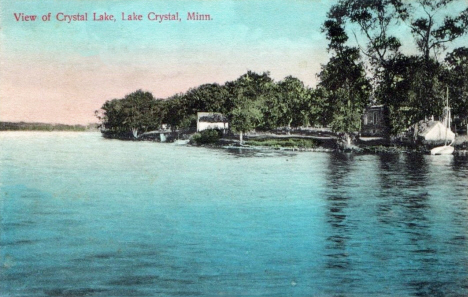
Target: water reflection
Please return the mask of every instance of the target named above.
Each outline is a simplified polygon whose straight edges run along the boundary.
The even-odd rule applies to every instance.
[[[416,296],[444,296],[453,285],[453,281],[448,277],[441,277],[441,273],[447,274],[447,263],[444,263],[441,256],[444,252],[440,243],[442,235],[434,227],[437,223],[434,219],[434,214],[441,210],[434,208],[434,204],[437,199],[443,199],[447,197],[434,197],[430,190],[433,180],[431,174],[432,164],[428,163],[428,156],[417,154],[410,154],[406,155],[379,155],[379,182],[381,188],[377,213],[378,221],[383,225],[377,226],[387,238],[383,238],[382,242],[387,245],[386,251],[391,259],[404,259],[408,264],[395,267],[397,277],[402,280],[412,294]]]
[[[326,239],[327,243],[326,248],[326,267],[327,271],[334,283],[343,285],[341,294],[349,291],[346,287],[352,283],[354,279],[349,274],[352,270],[352,262],[349,256],[349,242],[352,236],[351,231],[353,227],[348,216],[348,210],[351,197],[347,190],[347,186],[354,162],[354,158],[353,154],[333,153],[329,159],[329,163],[327,167],[328,171],[326,199],[327,207],[327,222],[330,227],[329,235]]]
[[[247,148],[231,148],[224,150],[229,154],[239,158],[245,158],[245,157],[249,158],[256,157],[261,158],[270,157],[293,156],[297,155],[297,153],[290,151],[281,150],[267,149],[263,150]]]
[[[445,159],[416,155],[366,155],[281,152],[235,152],[181,147],[150,145],[143,148],[148,156],[164,156],[159,158],[137,158],[137,166],[128,166],[128,162],[115,162],[115,154],[94,154],[97,150],[119,152],[119,156],[135,156],[136,145],[102,141],[84,156],[73,149],[70,157],[63,160],[63,170],[49,171],[50,164],[56,162],[55,145],[42,152],[20,141],[12,152],[13,156],[37,156],[33,163],[35,167],[24,172],[22,160],[11,166],[2,176],[11,174],[0,192],[3,208],[1,250],[4,254],[4,269],[0,274],[3,292],[8,296],[209,296],[213,295],[246,296],[468,296],[468,184],[466,159],[455,156]],[[46,193],[63,193],[63,188],[74,188],[84,196],[71,199]],[[158,178],[150,183],[137,181],[141,173],[158,171]],[[28,185],[25,189],[10,190],[11,183]],[[74,178],[61,179],[66,171]],[[282,154],[295,157],[271,158]],[[79,147],[83,141],[70,145]]]
[[[451,162],[450,163],[451,167],[455,174],[459,175],[461,177],[468,178],[468,156],[464,155],[463,156],[457,155],[453,156],[449,156],[453,158],[450,158]]]

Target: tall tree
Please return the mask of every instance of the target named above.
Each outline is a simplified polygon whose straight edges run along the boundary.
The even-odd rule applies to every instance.
[[[317,126],[321,126],[323,127],[327,126],[331,123],[333,116],[333,112],[331,103],[327,99],[329,96],[327,91],[324,87],[319,85],[314,89],[309,89],[310,96],[311,98],[309,108],[309,125]]]
[[[288,76],[277,84],[277,107],[280,111],[279,113],[278,126],[287,126],[288,128],[297,127],[308,124],[311,106],[310,107],[311,99],[311,95],[307,88],[304,86],[303,82],[296,78],[291,76]]]
[[[364,66],[359,61],[359,50],[356,48],[344,48],[336,53],[327,64],[323,66],[319,76],[320,80],[319,87],[325,89],[327,94],[326,98],[330,107],[331,120],[330,124],[333,131],[343,133],[347,146],[351,146],[351,133],[360,131],[361,116],[368,102],[371,88],[368,80],[365,76]]]
[[[415,1],[406,1],[403,5],[402,1],[393,1],[400,4],[396,8],[399,18],[410,27],[417,46],[427,64],[431,58],[437,60],[441,53],[447,49],[445,45],[466,34],[468,27],[468,6],[466,1],[462,0],[417,0]]]
[[[240,77],[235,81],[225,83],[229,94],[226,101],[226,107],[231,129],[235,131],[239,132],[240,141],[241,145],[243,141],[243,134],[261,125],[262,119],[262,114],[261,109],[264,102],[271,92],[273,84],[273,80],[269,77],[269,73],[265,72],[261,74],[250,71]]]
[[[163,117],[162,101],[156,100],[150,92],[145,92],[141,90],[138,90],[127,95],[122,99],[114,99],[110,101],[106,101],[102,107],[102,113],[99,117],[102,122],[102,125],[108,133],[117,134],[131,133],[135,139],[137,138],[143,133],[151,130],[160,128]]]
[[[164,116],[163,123],[167,124],[173,131],[177,129],[182,128],[184,120],[189,116],[188,106],[187,105],[182,94],[177,94],[170,97],[165,100],[163,105],[164,109]]]
[[[328,19],[325,23],[331,47],[343,46],[347,38],[345,27],[351,30],[359,45],[361,52],[365,55],[369,62],[369,69],[372,73],[373,82],[375,86],[379,85],[384,86],[382,94],[378,94],[384,103],[388,99],[385,92],[390,86],[393,80],[392,72],[388,70],[390,65],[401,55],[400,51],[401,43],[399,39],[390,33],[392,25],[397,24],[398,22],[399,11],[403,5],[400,0],[340,0],[336,5],[332,6],[328,14]]]
[[[226,89],[218,84],[214,83],[212,84],[205,84],[189,90],[184,95],[184,99],[189,108],[189,114],[195,114],[200,111],[213,112],[222,112],[224,108],[224,103],[226,99],[227,95]]]
[[[361,117],[365,107],[368,103],[371,89],[370,83],[366,76],[365,70],[360,56],[360,52],[358,48],[346,46],[348,38],[340,18],[333,20],[327,20],[324,25],[323,30],[326,34],[329,44],[328,50],[334,54],[326,65],[322,66],[322,70],[318,76],[320,80],[319,87],[323,89],[327,99],[332,130],[336,132],[343,132],[347,147],[351,145],[351,133],[360,131]]]
[[[462,47],[454,50],[448,54],[445,60],[448,67],[446,76],[448,81],[447,83],[450,87],[451,108],[453,109],[453,113],[462,117],[468,117],[468,48]]]
[[[229,116],[230,120],[230,125],[231,129],[239,133],[239,141],[242,146],[243,143],[243,134],[252,130],[256,128],[259,124],[261,120],[262,116],[260,109],[257,101],[249,101],[240,99],[237,103],[234,109],[230,112]]]
[[[369,70],[372,75],[374,88],[374,98],[387,106],[392,120],[388,123],[395,134],[404,127],[406,120],[401,121],[402,115],[406,115],[405,119],[417,120],[439,112],[442,93],[445,88],[444,80],[441,76],[442,66],[438,60],[442,52],[446,50],[446,45],[465,34],[468,26],[468,9],[465,0],[417,0],[413,1],[395,0],[341,0],[330,9],[327,22],[343,31],[352,31],[358,41],[361,51],[367,58],[369,62]],[[414,42],[421,53],[419,57],[405,57],[400,50],[401,42],[394,34],[403,24],[407,24],[412,33]],[[402,94],[401,85],[406,85],[406,94]],[[411,64],[411,69],[406,67]],[[367,43],[363,44],[363,38]]]

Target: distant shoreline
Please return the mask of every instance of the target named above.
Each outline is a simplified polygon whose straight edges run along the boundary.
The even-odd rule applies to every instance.
[[[76,124],[78,125],[59,124],[49,123],[27,122],[0,122],[0,131],[58,131],[81,132],[98,132],[98,124],[92,124],[84,125]]]

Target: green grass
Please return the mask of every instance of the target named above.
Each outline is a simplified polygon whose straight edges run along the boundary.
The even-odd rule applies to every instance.
[[[291,138],[287,139],[265,139],[251,140],[245,141],[245,144],[253,146],[260,146],[280,148],[282,147],[293,148],[313,148],[317,147],[317,143],[314,140],[310,139],[302,139]]]

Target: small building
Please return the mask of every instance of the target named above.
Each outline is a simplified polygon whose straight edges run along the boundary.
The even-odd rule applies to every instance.
[[[220,113],[208,112],[198,112],[197,115],[197,132],[199,132],[208,129],[219,129],[225,131],[229,128],[229,125],[228,120],[225,116]]]
[[[362,116],[361,123],[361,136],[366,137],[382,137],[386,136],[388,132],[388,128],[386,122],[386,118],[387,114],[386,109],[384,105],[374,105],[367,108]]]

